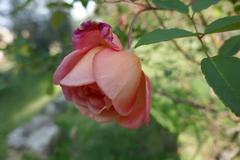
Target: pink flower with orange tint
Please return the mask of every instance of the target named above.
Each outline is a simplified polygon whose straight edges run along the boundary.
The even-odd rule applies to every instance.
[[[151,86],[149,78],[143,72],[138,58],[133,54],[123,50],[122,46],[117,36],[112,31],[110,25],[100,22],[100,23],[89,21],[87,21],[74,31],[72,37],[72,42],[75,50],[65,57],[57,69],[54,75],[54,83],[60,85],[67,100],[75,104],[81,113],[97,121],[102,122],[110,121],[114,120],[123,127],[133,129],[140,127],[142,123],[148,125],[150,119],[149,115],[151,104]]]

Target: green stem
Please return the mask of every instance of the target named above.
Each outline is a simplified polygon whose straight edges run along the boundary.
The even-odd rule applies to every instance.
[[[204,36],[204,34],[200,33],[199,32],[196,24],[194,20],[194,13],[192,16],[188,15],[188,17],[192,23],[195,31],[197,35],[198,36],[196,36],[199,41],[200,42],[202,47],[204,51],[204,53],[210,60],[210,56],[209,55],[207,46],[205,45],[202,39]]]
[[[204,35],[205,34],[200,34],[198,31],[197,26],[194,20],[194,16],[190,17],[191,16],[188,16],[191,20],[194,26],[195,30],[197,34],[197,37],[201,44],[205,54],[209,60],[210,62],[216,70],[222,79],[230,89],[230,91],[231,89],[233,93],[234,91],[234,87],[232,87],[230,83],[228,81],[224,76],[222,72],[219,69],[217,65],[209,55],[207,46],[206,46],[202,40],[202,39]]]
[[[198,38],[201,44],[205,54],[208,58],[210,58],[207,47],[206,46],[202,40],[202,37],[198,37],[200,36],[196,37]]]

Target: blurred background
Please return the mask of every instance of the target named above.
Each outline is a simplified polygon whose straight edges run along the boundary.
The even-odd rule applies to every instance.
[[[199,63],[204,56],[199,42],[194,38],[185,38],[153,45],[144,46],[134,49],[135,54],[140,57],[144,71],[151,78],[153,86],[153,101],[150,126],[131,131],[123,128],[114,123],[99,124],[81,115],[72,104],[66,102],[61,94],[60,89],[52,84],[52,74],[60,62],[72,49],[71,40],[71,32],[87,19],[104,21],[112,25],[114,31],[120,38],[125,47],[127,43],[127,33],[132,17],[140,9],[130,2],[128,3],[107,3],[103,1],[73,0],[0,0],[0,159],[13,160],[39,160],[43,159],[56,160],[93,160],[97,159],[110,160],[160,160],[240,160],[240,119],[234,116],[218,99],[208,86],[201,73]],[[177,27],[192,30],[191,22],[181,14],[171,11],[157,12],[144,12],[137,20],[133,28],[133,45],[137,42],[138,38],[146,32],[165,27],[170,28]],[[240,0],[222,0],[217,4],[211,7],[196,16],[196,22],[201,31],[206,24],[218,18],[240,13]],[[239,33],[235,32],[231,32],[206,37],[205,40],[212,54],[216,54],[218,49],[225,40]],[[136,2],[147,3],[144,0]],[[184,0],[187,5],[190,1]]]

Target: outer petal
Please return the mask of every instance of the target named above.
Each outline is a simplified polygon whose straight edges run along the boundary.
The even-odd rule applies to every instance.
[[[140,127],[143,121],[145,114],[147,102],[146,95],[147,97],[146,88],[146,79],[144,74],[142,71],[141,81],[139,85],[139,87],[137,91],[137,97],[132,107],[135,109],[128,115],[126,116],[119,116],[117,120],[119,124],[123,127],[131,129],[135,129]]]
[[[82,23],[80,27],[73,32],[72,38],[72,42],[75,49],[79,49],[84,48],[90,49],[100,45],[116,50],[122,50],[122,46],[117,36],[112,33],[112,30],[110,25],[102,22],[98,22],[89,21]]]
[[[150,120],[150,115],[149,117],[151,108],[152,96],[152,92],[151,94],[152,89],[150,80],[145,74],[146,84],[146,98],[145,96],[146,100],[146,106],[145,111],[144,122],[147,126],[149,124]]]
[[[141,66],[137,57],[133,54],[126,52],[116,52],[110,49],[104,49],[95,56],[93,65],[93,69],[95,78],[98,85],[102,90],[112,101],[114,107],[117,112],[122,115],[127,115],[132,111],[132,107],[131,107],[135,100],[136,94],[137,89],[139,85],[141,77]]]
[[[88,84],[95,82],[95,78],[94,80],[92,69],[93,71],[92,65],[93,67],[93,59],[96,53],[97,53],[104,48],[101,47],[96,47],[88,52],[74,67],[60,82],[61,85],[68,86],[72,86],[72,87],[76,86],[80,86]]]
[[[72,101],[72,96],[76,93],[73,93],[73,90],[71,88],[63,86],[61,86],[65,99],[69,101]]]
[[[113,34],[113,38],[112,43],[115,44],[115,50],[118,50],[116,51],[121,50],[123,49],[123,48],[121,43],[117,35],[113,33],[111,34]]]
[[[73,35],[72,38],[73,47],[76,49],[81,49],[83,48],[88,50],[95,47],[99,45],[99,41],[97,40],[99,40],[101,35],[100,35],[99,31],[91,31],[83,34],[79,37],[78,37],[75,35],[74,34],[76,34],[76,30]]]
[[[78,62],[86,53],[87,50],[85,49],[79,49],[77,50],[76,50],[72,52],[64,58],[60,65],[58,67],[54,74],[53,79],[53,80],[55,84],[59,84],[60,82],[67,74]]]

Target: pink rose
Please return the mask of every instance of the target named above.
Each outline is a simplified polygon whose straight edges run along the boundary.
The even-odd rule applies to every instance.
[[[133,54],[123,50],[122,46],[118,38],[111,30],[111,26],[106,23],[87,21],[74,31],[72,37],[72,42],[75,50],[65,57],[57,69],[54,75],[54,83],[60,85],[63,91],[65,98],[75,104],[81,113],[97,121],[102,122],[114,120],[123,127],[131,129],[140,127],[142,123],[148,124],[150,120],[149,114],[151,105],[151,86],[149,78],[143,72],[138,58]]]

